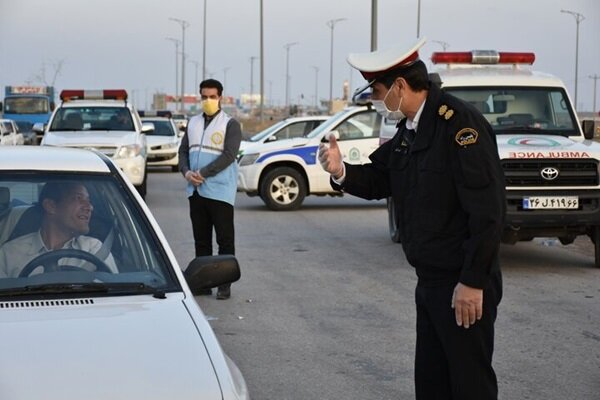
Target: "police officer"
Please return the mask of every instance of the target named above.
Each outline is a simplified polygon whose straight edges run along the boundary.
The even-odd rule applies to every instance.
[[[489,400],[497,398],[497,380],[492,364],[495,317],[502,293],[501,276],[498,259],[499,245],[505,211],[504,179],[491,126],[479,112],[470,105],[444,92],[429,80],[426,65],[418,58],[418,50],[424,43],[423,39],[408,51],[391,50],[349,55],[348,63],[360,71],[368,83],[356,93],[372,87],[372,104],[378,112],[389,119],[399,121],[397,134],[370,155],[371,164],[353,165],[343,162],[335,137],[331,137],[328,145],[322,144],[319,150],[319,161],[330,174],[333,188],[367,199],[393,198],[399,220],[401,240],[407,260],[415,268],[418,279],[415,295],[417,311],[417,335],[415,369],[415,390],[417,399]]]
[[[223,86],[218,80],[208,79],[200,82],[200,91],[202,102],[203,113],[190,119],[179,148],[179,168],[187,181],[187,189],[195,246],[196,257],[213,255],[212,242],[212,233],[214,227],[219,254],[235,254],[234,233],[234,203],[237,190],[237,167],[236,158],[241,140],[241,131],[240,124],[221,109]],[[230,295],[230,284],[218,287],[217,299],[228,299]],[[199,294],[210,295],[213,290],[209,289]]]

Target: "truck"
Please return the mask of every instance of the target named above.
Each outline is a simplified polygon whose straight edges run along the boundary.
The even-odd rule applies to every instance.
[[[600,143],[594,141],[593,121],[584,121],[580,124],[565,85],[557,76],[532,70],[531,66],[535,60],[535,53],[501,52],[486,50],[465,52],[434,52],[431,58],[434,65],[444,67],[434,70],[433,74],[443,90],[471,104],[478,109],[491,125],[497,139],[498,151],[505,176],[507,211],[502,241],[509,244],[531,240],[537,237],[556,237],[564,245],[571,244],[580,234],[589,236],[595,247],[595,266],[600,268]],[[389,232],[392,240],[399,241],[398,222],[393,203],[388,199]],[[381,128],[390,130],[384,122]]]
[[[32,125],[38,123],[47,124],[52,113],[55,107],[55,92],[53,86],[6,86],[3,108],[4,118],[16,121],[23,121],[28,122]],[[37,137],[37,143],[41,141],[41,137]]]

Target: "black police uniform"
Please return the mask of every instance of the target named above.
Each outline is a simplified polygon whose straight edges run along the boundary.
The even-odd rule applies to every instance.
[[[497,398],[497,381],[492,365],[494,326],[497,306],[503,293],[498,258],[499,246],[505,212],[504,178],[492,129],[483,116],[471,106],[444,92],[432,83],[419,121],[416,135],[413,139],[402,120],[396,136],[370,155],[371,165],[345,165],[346,175],[342,186],[331,181],[334,188],[367,199],[379,199],[392,196],[396,206],[403,249],[410,264],[415,267],[418,278],[416,293],[417,315],[417,337],[415,375],[417,399],[487,400]],[[484,289],[483,318],[467,329],[457,326],[451,303],[453,291],[458,281],[471,287]]]

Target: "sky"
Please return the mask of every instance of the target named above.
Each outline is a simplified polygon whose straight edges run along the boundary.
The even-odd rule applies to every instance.
[[[196,93],[196,82],[202,81],[204,0],[0,0],[0,86],[51,83],[59,90],[66,88],[75,89],[126,88],[139,109],[148,108],[154,92],[175,93],[175,44],[166,38],[182,39],[182,27],[168,18],[182,19],[190,23],[185,32],[185,51],[188,59],[199,63],[186,62],[185,93]],[[578,111],[592,111],[594,82],[589,76],[600,76],[600,0],[378,0],[377,45],[379,49],[401,46],[412,47],[418,35],[429,39],[419,53],[431,70],[431,52],[443,50],[441,42],[446,42],[448,51],[466,51],[476,49],[507,51],[532,51],[537,54],[533,69],[556,75],[564,81],[574,100],[577,23],[572,15],[561,13],[561,9],[579,12],[586,18],[579,25]],[[343,18],[334,28],[333,80],[333,97],[341,97],[344,80],[349,81],[352,89],[362,84],[362,77],[346,63],[348,53],[370,51],[371,36],[371,0],[263,0],[264,30],[264,91],[267,103],[281,105],[285,104],[286,64],[289,69],[289,96],[293,103],[314,104],[315,92],[319,99],[329,100],[331,29],[325,24],[328,20]],[[237,97],[242,93],[249,93],[252,79],[253,93],[259,93],[259,61],[250,58],[260,56],[260,0],[206,0],[206,77],[214,77],[225,84],[225,95]],[[600,82],[596,82],[597,91],[596,110],[600,109]],[[283,46],[297,42],[287,52]]]

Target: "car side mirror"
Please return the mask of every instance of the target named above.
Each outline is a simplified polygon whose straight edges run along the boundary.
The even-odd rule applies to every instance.
[[[278,140],[278,138],[277,137],[273,135],[273,136],[268,137],[266,140],[266,142],[273,142]]]
[[[325,135],[323,137],[321,141],[321,142],[328,143],[331,136],[331,135],[335,136],[336,140],[340,140],[340,136],[339,131],[335,130],[333,130],[331,131]]]
[[[592,140],[594,137],[594,125],[595,125],[593,120],[586,120],[582,121],[582,127],[585,139]]]
[[[35,123],[32,128],[33,132],[41,134],[45,133],[44,132],[44,124],[42,123]]]
[[[194,294],[201,290],[219,286],[237,281],[241,275],[239,265],[235,256],[231,255],[219,255],[217,256],[205,256],[197,257],[190,262],[184,273],[187,283]]]
[[[179,125],[178,128],[180,132],[185,132],[186,130],[186,126],[184,125]]]
[[[155,128],[154,123],[148,122],[143,122],[142,124],[142,128],[141,132],[144,133],[151,133],[155,131]]]

